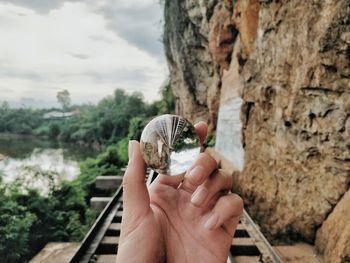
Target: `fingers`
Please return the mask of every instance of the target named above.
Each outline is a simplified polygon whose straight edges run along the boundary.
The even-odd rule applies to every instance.
[[[123,194],[124,214],[131,214],[136,217],[141,214],[147,211],[149,207],[149,196],[147,188],[145,184],[145,164],[141,155],[139,142],[135,141],[129,141],[129,163],[123,178]]]
[[[204,122],[202,121],[198,123],[194,125],[194,126],[196,130],[196,132],[200,140],[200,143],[203,144],[207,135],[207,133],[208,125]]]
[[[168,185],[173,187],[177,189],[184,179],[184,175],[172,176],[170,176],[159,174],[155,180],[155,182]],[[194,125],[201,144],[203,144],[207,134],[207,130],[208,126],[205,122],[202,121]],[[211,171],[208,175],[206,170],[205,172],[206,167],[202,167],[204,168],[200,168],[195,172],[198,176],[195,176],[194,180],[201,180],[201,179],[197,177],[202,177],[206,178],[210,175]]]
[[[219,227],[223,226],[227,232],[232,236],[235,230],[235,225],[237,226],[239,219],[243,212],[243,201],[238,195],[234,194],[231,194],[220,197],[205,223],[204,227],[209,230],[213,230]]]
[[[183,183],[181,184],[180,188],[192,194],[197,188],[200,185],[217,169],[217,163],[213,157],[212,157],[207,153],[201,153],[198,158],[193,165],[186,173],[184,177]]]
[[[214,197],[218,198],[218,194],[221,192],[229,190],[232,188],[232,176],[228,174],[226,174],[222,169],[218,170],[207,179],[204,183],[199,186],[198,187],[192,195],[191,200],[192,204],[193,204],[198,207],[204,206],[208,205],[209,201],[211,201]]]
[[[155,182],[168,185],[173,187],[173,188],[177,189],[183,180],[184,176],[184,175],[169,176],[167,175],[159,174],[154,181]]]

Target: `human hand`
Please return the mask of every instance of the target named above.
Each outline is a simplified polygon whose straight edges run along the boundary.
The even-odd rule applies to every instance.
[[[191,168],[184,175],[178,176],[159,175],[147,190],[145,183],[145,165],[141,156],[139,144],[135,142],[129,142],[129,165],[124,177],[124,207],[121,237],[118,252],[117,262],[226,262],[233,235],[243,210],[243,203],[240,197],[234,194],[228,193],[232,186],[232,178],[221,170],[217,170],[217,162],[207,153],[202,153]],[[202,142],[205,138],[207,130],[206,124],[200,123],[194,126]]]

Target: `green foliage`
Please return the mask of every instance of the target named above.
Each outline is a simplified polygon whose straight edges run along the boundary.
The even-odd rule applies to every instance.
[[[160,114],[173,113],[174,113],[175,109],[175,98],[172,92],[172,90],[169,82],[168,84],[163,86],[163,87],[160,91],[162,99],[160,100],[158,104],[159,112]]]
[[[82,239],[94,220],[95,214],[89,209],[86,201],[87,193],[80,181],[80,177],[72,182],[64,182],[59,186],[56,184],[52,184],[48,195],[44,196],[40,194],[35,190],[28,188],[23,190],[24,186],[17,182],[10,185],[0,184],[0,234],[2,238],[0,240],[0,258],[6,262],[22,262],[32,257],[48,243],[54,241],[58,242],[79,241]],[[45,177],[45,174],[40,175]]]
[[[127,150],[118,148],[118,145],[111,145],[102,153],[98,155],[94,160],[90,158],[85,161],[81,163],[80,167],[81,173],[79,177],[73,183],[81,186],[83,190],[87,192],[87,193],[91,193],[94,189],[94,184],[96,177],[100,175],[104,175],[119,174],[121,168],[127,164],[127,158],[125,158],[125,153],[127,156]],[[127,148],[127,145],[122,146]],[[124,153],[124,157],[122,156]]]
[[[125,138],[121,140],[117,143],[117,153],[118,159],[126,164],[128,161],[128,145],[129,139],[127,138]]]
[[[203,145],[205,148],[208,147],[214,147],[215,145],[216,140],[216,136],[215,133],[209,133],[206,138],[203,144]]]
[[[0,133],[4,132],[22,134],[31,134],[44,136],[66,142],[90,144],[107,145],[114,144],[126,137],[130,139],[139,139],[143,127],[146,121],[157,114],[173,113],[175,106],[175,100],[169,84],[162,87],[160,91],[162,99],[151,104],[145,103],[141,93],[135,92],[130,95],[123,90],[117,89],[113,96],[106,97],[96,105],[89,105],[75,106],[76,116],[66,119],[58,119],[48,120],[43,118],[44,114],[55,109],[40,110],[26,109],[11,109],[6,102],[0,103]],[[65,111],[69,107],[70,103],[69,91],[60,91],[57,96]]]
[[[49,126],[47,125],[43,125],[37,128],[33,131],[33,135],[40,136],[44,136],[49,134],[50,130]]]
[[[2,102],[0,106],[0,132],[14,133],[19,134],[32,134],[33,129],[39,127],[43,122],[42,118],[42,114],[40,110],[26,109],[10,109],[7,102]]]
[[[48,137],[52,139],[56,139],[60,133],[60,127],[58,123],[54,122],[52,123],[50,123],[48,130]]]
[[[29,253],[29,237],[30,229],[36,218],[35,214],[29,212],[27,208],[19,204],[12,196],[8,194],[4,185],[0,185],[0,237],[0,257],[3,262],[19,262],[22,256]]]
[[[144,128],[147,124],[152,118],[154,116],[143,119],[139,117],[136,117],[131,119],[129,124],[128,135],[128,139],[131,140],[137,140],[139,141],[143,130]]]
[[[75,108],[80,113],[72,118],[49,120],[43,119],[43,114],[51,110],[11,109],[6,102],[0,103],[0,132],[37,135],[74,143],[98,144],[106,147],[104,152],[100,154],[94,159],[88,159],[80,164],[81,173],[74,181],[57,183],[54,174],[43,171],[39,168],[28,168],[29,177],[7,186],[0,181],[0,259],[5,262],[25,262],[45,246],[47,242],[72,241],[80,241],[90,227],[95,218],[95,214],[88,207],[89,199],[96,190],[94,184],[96,177],[100,175],[120,174],[120,169],[126,165],[128,160],[128,140],[139,140],[143,129],[150,119],[159,114],[174,112],[175,99],[168,84],[161,91],[162,100],[149,104],[145,103],[141,93],[134,93],[130,95],[119,89],[115,91],[114,96],[107,97],[95,105],[83,105]],[[48,195],[43,195],[28,187],[31,183],[27,179],[41,177],[48,178],[50,189]],[[70,104],[69,94],[62,94],[58,98],[62,106],[66,111]]]

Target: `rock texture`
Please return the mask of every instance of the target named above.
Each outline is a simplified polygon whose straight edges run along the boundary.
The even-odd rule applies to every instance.
[[[350,262],[350,191],[348,191],[342,198],[340,202],[336,206],[334,210],[327,219],[327,220],[323,222],[322,227],[317,231],[316,242],[316,246],[319,251],[325,255],[325,257],[329,263],[335,263]]]
[[[238,0],[233,2],[224,0],[210,1],[167,1],[166,6],[166,26],[172,28],[164,35],[173,88],[178,100],[178,112],[193,120],[206,118],[215,123],[220,105],[220,113],[217,134],[225,156],[236,155],[237,139],[231,140],[229,136],[238,136],[236,128],[232,128],[236,120],[238,99],[242,100],[241,113],[241,140],[245,155],[243,171],[237,177],[235,188],[244,198],[249,212],[260,225],[265,234],[272,240],[294,240],[314,242],[317,230],[326,219],[335,222],[332,218],[334,208],[348,190],[350,181],[350,0],[312,0],[308,1],[286,0]],[[338,243],[327,242],[323,250],[327,256]],[[317,240],[327,239],[326,234],[319,234]],[[341,236],[345,240],[350,240],[349,232]],[[346,258],[346,251],[342,250],[340,257]],[[343,209],[350,210],[349,205]]]
[[[242,108],[243,140],[246,155],[245,166],[240,182],[240,190],[249,206],[249,211],[261,224],[263,230],[271,236],[306,240],[313,243],[316,231],[349,187],[350,177],[350,110],[349,106],[350,98],[350,1],[264,1],[260,7],[257,35],[252,52],[244,66],[242,73],[244,81],[243,96],[244,104]]]
[[[233,10],[231,1],[203,0],[198,1],[196,0],[174,1],[165,1],[165,24],[164,39],[166,54],[170,71],[171,84],[176,101],[176,112],[193,122],[200,120],[208,121],[214,129],[216,123],[219,103],[221,82],[220,75],[221,67],[227,67],[233,43],[237,33],[234,28],[230,23],[230,18],[232,14]],[[216,28],[225,29],[218,35]],[[213,58],[217,57],[218,62]]]

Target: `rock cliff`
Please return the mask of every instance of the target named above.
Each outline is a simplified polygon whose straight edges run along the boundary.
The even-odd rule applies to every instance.
[[[212,58],[217,53],[211,54],[209,44],[209,38],[211,34],[211,20],[215,8],[225,8],[225,4],[214,0],[206,1],[186,0],[188,1],[166,1],[164,10],[165,20],[164,40],[166,55],[168,62],[170,73],[171,86],[177,88],[173,88],[173,92],[176,99],[176,111],[190,120],[194,122],[198,120],[207,120],[212,126],[216,124],[220,94],[221,81],[220,78],[220,65]],[[233,38],[237,35],[235,30],[232,26],[227,34],[223,37],[219,37],[218,44],[227,48],[229,53],[232,48]],[[227,16],[220,19],[231,19]],[[227,58],[223,57],[224,62]],[[222,50],[217,49],[219,53]]]
[[[248,211],[258,221],[264,232],[271,240],[302,240],[314,243],[317,232],[316,245],[329,262],[339,262],[347,256],[348,250],[342,248],[350,239],[350,229],[330,229],[330,225],[342,222],[342,214],[350,212],[350,201],[345,196],[350,184],[350,0],[314,0],[308,1],[286,0],[216,0],[206,1],[182,0],[175,1],[167,0],[165,4],[165,30],[164,39],[171,77],[171,84],[177,100],[177,112],[194,121],[201,119],[209,121],[213,128],[217,127],[217,148],[234,162],[242,162],[242,172],[235,179],[235,188],[244,198]],[[324,242],[329,236],[342,238],[343,242]],[[246,158],[236,158],[242,152]]]

